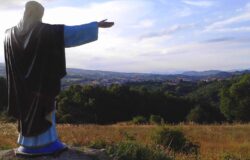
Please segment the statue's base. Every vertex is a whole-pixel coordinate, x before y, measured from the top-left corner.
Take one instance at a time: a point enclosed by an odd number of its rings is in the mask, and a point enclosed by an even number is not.
[[[59,150],[54,152],[40,153],[31,154],[29,153],[19,152],[18,149],[14,149],[14,152],[17,157],[24,158],[32,158],[46,156],[51,156],[56,157],[60,155],[60,154],[68,149],[66,146],[65,148],[63,148]]]
[[[35,157],[44,156],[53,155],[57,155],[61,153],[66,150],[67,150],[67,146],[63,143],[58,140],[56,140],[56,141],[46,146],[38,148],[29,148],[21,146],[18,148],[14,150],[16,156],[21,157],[31,158]]]
[[[67,150],[58,154],[36,157],[32,158],[32,160],[93,160],[97,159],[102,160],[110,160],[108,156],[106,155],[105,151],[101,149],[102,150],[87,148],[74,148],[71,147]],[[3,150],[5,151],[0,151],[0,160],[28,160],[31,158],[20,157],[15,155],[15,150]]]

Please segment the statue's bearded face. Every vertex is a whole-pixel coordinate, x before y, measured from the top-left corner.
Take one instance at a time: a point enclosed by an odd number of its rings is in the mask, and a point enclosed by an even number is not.
[[[25,6],[24,19],[28,19],[41,21],[44,13],[44,7],[39,3],[35,1],[31,1],[27,2]]]

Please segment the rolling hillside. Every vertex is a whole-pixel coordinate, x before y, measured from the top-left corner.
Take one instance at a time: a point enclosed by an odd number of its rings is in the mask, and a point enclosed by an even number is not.
[[[236,75],[240,75],[246,73],[250,73],[250,70],[236,71],[229,72],[216,70],[202,71],[203,72],[192,71],[184,72],[181,74],[172,74],[170,75],[166,74],[132,73],[113,72],[109,71],[89,70],[82,69],[68,68],[67,71],[67,76],[62,80],[62,84],[63,88],[67,87],[74,84],[93,84],[102,85],[121,84],[129,82],[133,82],[154,81],[171,81],[177,83],[182,80],[183,81],[206,81],[226,79]],[[0,63],[0,76],[5,76],[5,68],[3,63]]]

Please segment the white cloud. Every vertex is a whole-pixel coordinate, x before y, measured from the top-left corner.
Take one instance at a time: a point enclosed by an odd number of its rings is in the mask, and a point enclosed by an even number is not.
[[[0,4],[0,8],[3,9],[7,9],[19,7],[24,6],[22,5],[26,2],[18,0],[17,0],[10,0],[6,1],[1,1]]]
[[[152,52],[146,55],[140,55],[145,57],[144,61],[148,63],[145,63],[146,67],[150,70],[150,66],[156,66],[153,68],[157,68],[157,70],[162,72],[166,71],[166,68],[170,68],[173,70],[186,70],[187,68],[190,70],[200,70],[217,69],[219,68],[223,70],[228,70],[235,69],[235,65],[239,68],[248,68],[250,62],[245,59],[249,59],[249,49],[246,47],[242,47],[242,43],[231,41],[227,41],[219,43],[193,43],[176,45],[171,47],[165,47],[165,50],[161,54]],[[247,41],[244,45],[248,45]]]
[[[234,32],[250,32],[250,27],[244,26],[246,27],[241,27],[227,28],[218,28],[212,31],[221,32],[229,32],[227,33]]]
[[[149,28],[154,26],[155,22],[155,20],[151,19],[145,19],[138,22],[138,23],[133,26],[132,24],[132,27],[137,28]]]
[[[24,8],[26,2],[30,1],[32,0],[5,0],[7,1],[2,0],[0,3],[0,8],[5,10],[14,9],[20,9]],[[46,4],[57,0],[35,0],[38,2],[42,4]]]
[[[182,2],[189,5],[200,7],[210,7],[214,5],[215,4],[214,1],[209,0],[211,1],[198,0],[194,1],[195,0],[183,0]]]
[[[175,15],[178,17],[187,17],[192,15],[193,13],[193,11],[189,8],[186,7],[186,8],[179,9],[175,11]]]
[[[247,3],[245,8],[248,10],[250,10],[250,2],[248,3]]]
[[[99,29],[99,41],[66,50],[67,60],[67,67],[75,67],[80,68],[130,72],[151,72],[155,71],[162,72],[172,70],[194,69],[197,70],[217,68],[223,69],[234,68],[237,66],[243,67],[249,65],[249,47],[239,47],[239,43],[228,41],[214,37],[208,36],[209,33],[203,33],[199,39],[204,39],[206,35],[215,41],[220,41],[220,43],[191,43],[198,40],[194,31],[199,30],[203,24],[197,27],[192,24],[193,20],[191,15],[200,11],[199,9],[193,10],[193,6],[207,7],[215,4],[209,4],[205,1],[185,0],[190,4],[178,6],[180,2],[170,2],[176,5],[165,12],[162,12],[169,3],[165,0],[161,0],[165,6],[160,6],[153,1],[146,1],[142,0],[134,1],[95,1],[99,3],[90,2],[80,6],[75,7],[63,6],[60,1],[56,1],[53,5],[48,4],[51,1],[43,0],[43,4],[47,4],[46,7],[44,22],[49,23],[61,23],[69,25],[74,25],[86,23],[107,18],[112,21],[115,21],[115,26],[110,29]],[[21,6],[18,10],[0,10],[0,20],[5,22],[0,27],[0,36],[2,39],[4,29],[16,24],[22,16]],[[230,18],[215,22],[209,26],[211,30],[218,30],[228,32],[226,30],[230,25],[245,21],[244,18],[235,16],[233,20],[229,20]],[[241,30],[249,30],[248,27],[241,26],[233,29],[237,32]],[[19,0],[11,1],[11,3],[20,5]],[[2,53],[0,57],[0,62],[4,61]],[[240,16],[248,13],[246,11],[242,12]],[[6,0],[5,6],[9,5]],[[142,39],[138,40],[140,36]],[[213,18],[208,15],[209,18]]]
[[[231,17],[231,18],[220,21],[215,22],[207,27],[206,29],[208,30],[212,30],[224,28],[226,26],[233,24],[242,22],[246,21],[250,21],[250,12],[248,13],[249,12],[245,13],[244,13],[240,15],[233,17]]]
[[[243,7],[245,8],[238,9],[237,12],[238,14],[232,17],[218,21],[214,22],[206,27],[205,30],[206,31],[226,32],[248,32],[250,31],[250,27],[245,25],[238,25],[244,22],[250,22],[250,3],[248,3]]]
[[[140,39],[152,38],[159,37],[170,36],[175,33],[180,31],[190,29],[194,27],[194,24],[180,24],[178,25],[174,25],[169,28],[166,28],[162,30],[155,32],[150,32],[141,36]]]

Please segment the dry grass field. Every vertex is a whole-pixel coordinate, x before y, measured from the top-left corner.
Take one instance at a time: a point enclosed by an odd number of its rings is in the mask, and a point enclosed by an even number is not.
[[[241,160],[250,160],[250,124],[235,124],[231,125],[227,124],[221,125],[209,125],[182,124],[178,125],[166,125],[167,127],[174,128],[178,128],[184,132],[186,136],[194,142],[200,143],[200,154],[199,159],[204,160],[226,160],[224,156],[228,154],[228,160],[237,160],[237,158]],[[118,142],[123,140],[130,139],[134,139],[140,143],[149,144],[153,143],[150,138],[152,133],[157,126],[155,125],[128,125],[124,124],[108,125],[103,126],[101,125],[66,125],[58,125],[58,129],[59,135],[61,140],[66,143],[73,146],[82,146],[89,145],[94,142],[103,141],[109,144]],[[17,133],[15,124],[8,124],[0,123],[0,149],[6,149],[16,147],[16,143]],[[185,155],[177,154],[176,157],[177,160],[191,160],[191,158]],[[229,158],[231,156],[238,157],[236,158]]]

